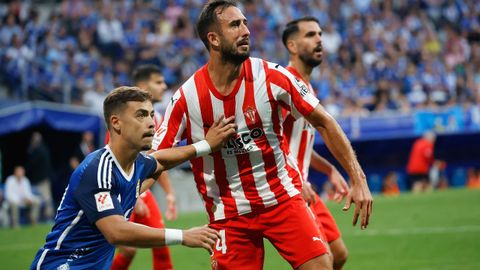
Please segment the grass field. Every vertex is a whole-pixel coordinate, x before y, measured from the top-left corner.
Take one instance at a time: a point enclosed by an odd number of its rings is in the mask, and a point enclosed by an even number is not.
[[[369,227],[365,232],[351,226],[352,213],[341,213],[341,205],[329,204],[330,209],[337,220],[350,253],[349,261],[344,269],[386,269],[390,270],[401,269],[437,270],[442,269],[480,269],[480,191],[464,190],[452,190],[419,195],[406,194],[396,198],[376,197],[373,216]],[[37,249],[43,244],[46,233],[50,230],[50,225],[39,226],[13,230],[9,229],[0,230],[0,269],[7,270],[27,269]],[[206,251],[199,249],[190,249],[182,247],[172,247],[171,251],[176,269],[210,269],[209,257]],[[168,223],[169,227],[185,228],[205,223],[206,219],[203,213],[181,215],[177,221]],[[264,269],[280,270],[290,268],[268,243]],[[151,269],[150,251],[141,249],[131,269]]]

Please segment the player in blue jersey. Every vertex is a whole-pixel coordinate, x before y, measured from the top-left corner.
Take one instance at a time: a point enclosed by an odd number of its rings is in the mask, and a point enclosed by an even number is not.
[[[192,228],[188,230],[162,229],[152,228],[127,221],[132,211],[139,194],[148,189],[155,181],[150,177],[156,178],[163,171],[190,159],[208,154],[221,148],[231,135],[235,133],[235,125],[230,123],[234,118],[219,119],[210,127],[205,140],[191,145],[154,152],[147,156],[140,151],[150,149],[154,131],[154,111],[149,93],[136,87],[121,87],[112,91],[104,100],[104,115],[111,137],[108,145],[88,155],[73,173],[58,210],[52,230],[47,236],[46,243],[37,253],[30,269],[109,269],[114,255],[114,245],[124,245],[140,247],[155,247],[174,244],[182,244],[189,247],[202,247],[212,252],[212,248],[218,236],[217,232],[207,227]]]

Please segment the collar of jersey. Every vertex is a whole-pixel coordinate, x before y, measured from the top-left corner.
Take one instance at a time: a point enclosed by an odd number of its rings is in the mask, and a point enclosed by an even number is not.
[[[124,178],[129,182],[130,182],[133,176],[135,169],[135,161],[134,163],[131,170],[129,175],[123,170],[115,156],[113,152],[110,148],[108,144],[105,146],[106,150],[110,152],[112,156],[112,158],[116,166]]]
[[[215,97],[219,99],[220,100],[228,100],[232,98],[235,98],[235,96],[239,90],[244,78],[245,74],[245,62],[249,60],[248,58],[242,65],[242,69],[239,77],[234,88],[231,93],[225,96],[220,93],[215,87],[210,77],[208,70],[208,62],[203,68],[204,77],[208,87]]]

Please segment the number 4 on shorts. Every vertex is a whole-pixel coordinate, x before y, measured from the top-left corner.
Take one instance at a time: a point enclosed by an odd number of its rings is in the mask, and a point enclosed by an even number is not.
[[[226,242],[225,230],[221,230],[219,231],[220,237],[216,243],[216,250],[222,252],[222,254],[226,254],[227,249]]]

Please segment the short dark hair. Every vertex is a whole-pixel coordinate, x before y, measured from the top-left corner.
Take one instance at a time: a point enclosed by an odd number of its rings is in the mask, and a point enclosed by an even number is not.
[[[127,102],[134,101],[140,102],[151,101],[152,97],[150,93],[137,87],[122,86],[115,89],[108,94],[104,101],[103,106],[104,119],[108,128],[110,128],[110,124],[109,120],[112,114],[116,113],[124,109],[127,103]]]
[[[228,0],[215,0],[207,3],[203,8],[199,17],[197,21],[196,27],[198,36],[202,41],[207,49],[209,51],[210,47],[208,40],[207,35],[211,30],[211,25],[218,23],[217,10],[218,8],[221,13],[225,8],[232,6],[237,7],[236,2]]]
[[[313,21],[317,23],[317,24],[321,24],[317,21],[319,20],[312,16],[307,16],[288,22],[286,25],[282,35],[282,41],[285,47],[288,49],[287,44],[288,39],[294,34],[298,32],[299,30],[298,24],[301,22],[308,22]]]
[[[150,64],[147,64],[138,66],[133,70],[132,75],[132,79],[134,84],[137,86],[139,82],[145,82],[149,80],[152,74],[157,74],[162,75],[162,73],[159,67],[155,65]]]

